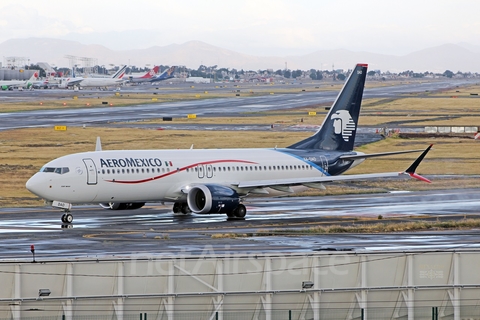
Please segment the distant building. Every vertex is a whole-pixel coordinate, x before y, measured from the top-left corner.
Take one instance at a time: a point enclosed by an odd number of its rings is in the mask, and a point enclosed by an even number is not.
[[[196,83],[211,83],[211,79],[207,78],[199,77],[189,77],[185,79],[185,82]]]
[[[14,69],[8,68],[1,68],[0,71],[0,80],[27,80],[36,72],[39,70]]]

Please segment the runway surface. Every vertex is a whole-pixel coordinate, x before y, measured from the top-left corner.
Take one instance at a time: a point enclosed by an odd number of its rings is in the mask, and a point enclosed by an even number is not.
[[[340,90],[309,92],[302,92],[299,88],[299,93],[288,93],[251,97],[241,97],[207,99],[166,103],[134,105],[126,107],[104,107],[50,110],[0,113],[0,130],[34,127],[45,127],[59,125],[79,126],[97,124],[107,124],[113,122],[125,122],[156,118],[168,117],[185,118],[187,114],[194,114],[212,117],[217,116],[236,115],[248,112],[253,112],[281,110],[310,106],[316,104],[328,104],[332,103]],[[379,98],[398,97],[407,93],[419,93],[427,91],[437,91],[468,84],[468,80],[452,80],[448,81],[429,82],[410,84],[402,84],[390,87],[381,87],[366,89],[364,93],[364,98]],[[15,92],[0,92],[0,101],[28,99],[38,100],[47,97],[51,98],[72,97],[81,93],[63,90],[43,90]],[[112,92],[83,91],[82,94],[93,92],[98,95],[112,95]],[[121,93],[136,92],[143,92],[135,86],[134,89],[126,89]],[[189,88],[185,86],[177,90],[176,93],[188,92]],[[204,90],[213,87],[213,84],[203,86]]]
[[[141,209],[129,211],[112,211],[93,206],[75,207],[72,212],[75,218],[72,225],[63,225],[60,220],[61,211],[47,207],[31,208],[5,208],[0,210],[0,259],[30,259],[30,244],[35,244],[37,259],[110,257],[233,254],[267,253],[272,254],[284,254],[290,252],[306,252],[324,250],[379,250],[466,249],[480,248],[480,234],[479,230],[445,231],[433,231],[391,234],[340,234],[298,235],[291,231],[320,225],[325,226],[334,224],[357,225],[380,222],[375,217],[382,215],[383,221],[454,220],[480,216],[480,189],[461,189],[436,191],[314,197],[260,198],[247,202],[248,213],[245,220],[227,220],[226,215],[173,215],[170,205],[150,204]],[[230,234],[241,235],[231,239]]]

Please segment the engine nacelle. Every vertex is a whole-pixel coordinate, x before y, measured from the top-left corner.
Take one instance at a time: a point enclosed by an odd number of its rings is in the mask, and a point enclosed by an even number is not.
[[[105,209],[114,210],[131,210],[138,209],[144,206],[146,204],[144,203],[116,203],[110,202],[112,203],[100,203],[100,206]]]
[[[198,214],[221,213],[228,213],[233,212],[234,209],[237,208],[240,202],[240,197],[236,191],[228,187],[217,185],[209,184],[207,185],[197,185],[192,187],[189,191],[187,197],[187,202],[189,207],[192,212]]]

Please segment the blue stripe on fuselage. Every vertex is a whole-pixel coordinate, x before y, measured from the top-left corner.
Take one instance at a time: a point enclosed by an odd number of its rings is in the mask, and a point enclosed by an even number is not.
[[[324,175],[326,176],[330,176],[330,174],[321,167],[316,164],[313,162],[309,161],[302,157],[294,154],[284,149],[271,149],[293,157],[298,159],[307,164],[310,165],[315,168],[319,171]]]

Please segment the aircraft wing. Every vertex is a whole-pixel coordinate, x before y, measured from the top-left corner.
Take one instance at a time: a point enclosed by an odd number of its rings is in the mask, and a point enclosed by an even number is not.
[[[73,79],[69,81],[68,82],[68,86],[71,86],[76,85],[80,83],[85,79],[81,78],[79,79]]]
[[[262,188],[267,187],[305,185],[328,182],[340,181],[363,180],[379,178],[396,177],[406,175],[419,180],[430,183],[431,181],[415,173],[416,169],[433,145],[430,145],[412,164],[408,169],[402,172],[389,172],[383,173],[363,174],[351,175],[329,176],[306,178],[279,179],[277,180],[261,180],[240,182],[231,184],[241,188]]]

